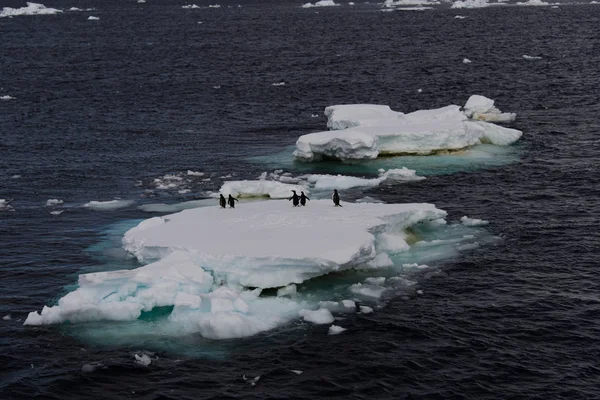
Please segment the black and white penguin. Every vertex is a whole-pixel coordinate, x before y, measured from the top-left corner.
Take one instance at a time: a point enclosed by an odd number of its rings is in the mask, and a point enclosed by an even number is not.
[[[223,195],[224,194],[220,194],[219,204],[221,208],[226,208],[227,202],[227,201]]]
[[[310,198],[309,198],[305,195],[303,191],[301,191],[300,200],[301,205],[304,206],[306,205],[306,200],[310,200]]]
[[[334,204],[334,206],[338,207],[336,206],[342,207],[340,203],[340,198],[336,188],[334,191],[332,195],[332,199]]]
[[[294,207],[298,207],[299,206],[299,202],[300,196],[298,196],[295,190],[292,190],[293,194],[288,200],[293,200],[293,205]]]
[[[236,198],[232,197],[231,193],[228,197],[228,203],[231,208],[235,208],[235,201],[240,201]]]

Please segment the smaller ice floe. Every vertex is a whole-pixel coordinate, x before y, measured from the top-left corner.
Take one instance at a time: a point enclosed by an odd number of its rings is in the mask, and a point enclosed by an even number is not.
[[[221,8],[221,5],[217,4],[213,4],[215,5],[210,5],[207,7],[212,8]]]
[[[416,290],[416,293],[419,295],[423,295],[424,291],[423,293],[423,290],[419,289],[420,290]]]
[[[287,84],[283,81],[280,82],[272,83],[271,86],[284,86]]]
[[[360,306],[360,312],[363,314],[369,314],[373,312],[373,308],[366,306]]]
[[[88,20],[98,20],[101,18],[94,16],[90,16],[89,15]]]
[[[380,169],[378,178],[369,179],[350,176],[338,175],[326,175],[314,174],[306,176],[307,181],[314,186],[315,189],[333,189],[344,190],[356,187],[378,187],[382,182],[389,181],[416,181],[426,179],[416,175],[416,171],[404,167],[400,169],[391,169],[387,171]]]
[[[336,325],[332,325],[329,327],[328,334],[329,335],[336,335],[341,333],[347,330],[347,329]]]
[[[83,205],[83,207],[95,210],[102,211],[107,211],[119,209],[131,206],[135,202],[132,200],[112,200],[110,201],[91,201]]]
[[[334,6],[339,6],[339,4],[337,4],[332,0],[322,0],[312,4],[314,3],[307,3],[303,4],[303,8],[323,7]]]
[[[433,0],[387,0],[382,4],[386,7],[395,7],[416,6],[420,6],[437,5],[441,4],[437,1]]]
[[[537,60],[542,59],[542,57],[536,56],[522,55],[522,59],[523,58],[527,60]]]
[[[473,219],[466,216],[463,216],[460,220],[463,225],[468,226],[481,226],[488,225],[489,221],[484,220],[480,219]]]
[[[467,58],[464,58],[462,62],[465,64],[469,64],[473,62],[469,59]]]
[[[458,19],[465,19],[468,17],[460,15],[457,15],[453,18]]]
[[[61,210],[54,210],[56,211],[51,211],[50,214],[52,215],[57,216],[63,213],[65,211]]]
[[[135,361],[136,363],[144,366],[148,366],[151,364],[151,360],[149,356],[145,354],[143,354],[140,356],[137,354],[135,354]]]
[[[216,85],[212,87],[215,89],[219,89],[222,87],[220,85]]]
[[[146,0],[138,0],[137,3],[146,3]]]
[[[462,9],[469,8],[467,9],[476,8],[482,8],[489,7],[490,5],[487,0],[466,0],[462,1],[458,0],[460,1],[456,1],[452,4],[451,8],[456,9]]]
[[[203,176],[206,174],[203,172],[199,172],[188,170],[187,173],[188,176]]]
[[[305,321],[310,322],[316,324],[329,324],[333,322],[334,318],[330,311],[326,309],[321,308],[317,310],[313,310],[303,309],[298,311],[298,315],[304,319]]]
[[[356,310],[356,303],[351,300],[343,300],[339,302],[335,301],[320,301],[318,305],[322,309],[327,309],[331,312],[350,313],[354,313]]]
[[[194,9],[201,8],[198,5],[194,4],[190,5],[185,5],[181,7],[184,9]]]
[[[297,375],[300,375],[304,372],[300,370],[291,370],[289,371]]]
[[[519,6],[549,6],[552,4],[543,1],[541,0],[529,0],[525,2],[517,2],[516,5]]]
[[[0,13],[0,17],[11,17],[15,16],[36,15],[47,15],[61,13],[62,10],[52,8],[48,8],[42,4],[27,2],[27,6],[18,9],[9,7],[4,7]]]
[[[0,100],[11,100],[16,98],[9,95],[3,95],[5,96],[0,96]]]
[[[464,112],[466,116],[474,120],[492,122],[513,122],[516,118],[516,113],[502,113],[498,108],[494,106],[495,101],[480,95],[472,95],[465,104],[464,108]]]
[[[49,199],[48,201],[47,199],[46,205],[47,207],[58,206],[56,205],[61,205],[64,203],[63,200],[57,199]]]
[[[382,295],[387,289],[385,287],[377,285],[365,284],[358,283],[350,286],[349,291],[359,296],[373,300],[374,299],[379,299]]]
[[[10,314],[3,316],[2,320],[3,319],[5,321],[11,320],[12,318]]]
[[[256,181],[245,180],[243,181],[225,181],[218,192],[226,196],[230,194],[235,197],[268,197],[272,199],[282,199],[289,198],[292,194],[292,190],[299,192],[304,191],[308,195],[308,189],[301,186],[283,183],[275,181],[260,180]]]
[[[177,193],[182,194],[186,194],[191,192],[191,189],[182,189],[177,191],[179,192]]]
[[[9,203],[10,200],[2,199],[0,199],[0,211],[14,211],[14,209]]]

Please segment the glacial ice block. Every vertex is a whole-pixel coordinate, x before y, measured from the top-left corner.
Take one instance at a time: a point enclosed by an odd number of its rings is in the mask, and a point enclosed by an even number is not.
[[[343,207],[334,207],[330,200],[313,200],[305,207],[294,208],[289,200],[239,204],[235,209],[220,209],[216,207],[207,207],[183,211],[179,213],[147,220],[127,232],[123,239],[124,248],[142,261],[151,261],[162,258],[173,250],[185,250],[192,254],[196,263],[212,273],[219,279],[242,286],[263,288],[280,287],[333,272],[355,267],[370,261],[378,255],[375,244],[377,236],[385,232],[403,237],[404,229],[416,223],[445,217],[446,213],[431,204],[362,204],[344,203]]]
[[[420,110],[408,114],[392,111],[388,106],[359,104],[330,106],[325,109],[325,114],[328,118],[327,126],[333,130],[306,134],[297,139],[294,156],[297,160],[309,162],[328,158],[346,161],[352,161],[373,159],[385,155],[411,154],[426,155],[441,151],[464,149],[483,142],[501,145],[510,144],[519,139],[522,132],[496,126],[488,122],[509,122],[514,120],[516,115],[512,113],[503,113],[493,105],[495,101],[475,94],[468,101],[463,112],[459,106],[453,105],[431,110]],[[479,123],[487,120],[486,124]]]

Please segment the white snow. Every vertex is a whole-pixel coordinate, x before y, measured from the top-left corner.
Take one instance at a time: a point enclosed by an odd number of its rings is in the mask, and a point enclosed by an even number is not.
[[[542,59],[542,57],[536,56],[523,55],[522,57],[527,60],[537,60]]]
[[[100,272],[80,275],[77,289],[61,298],[56,305],[29,314],[24,325],[34,325],[101,320],[131,321],[156,307],[172,306],[173,310],[167,319],[178,336],[197,332],[205,337],[218,339],[249,336],[282,325],[300,316],[309,322],[329,324],[334,321],[330,308],[345,312],[353,312],[357,305],[351,300],[321,304],[310,304],[296,296],[296,285],[312,278],[353,268],[370,268],[365,263],[384,253],[376,243],[381,234],[402,235],[406,228],[422,221],[437,220],[447,214],[430,204],[361,204],[345,203],[343,208],[334,208],[329,200],[313,200],[307,208],[294,208],[286,201],[268,201],[244,203],[232,210],[221,210],[218,206],[198,208],[170,215],[148,219],[126,233],[123,239],[123,247],[142,261],[155,261],[138,269]],[[354,294],[371,299],[376,298],[386,289],[380,285],[358,284],[349,289]],[[278,296],[260,297],[262,288],[281,287]]]
[[[328,118],[328,127],[334,130],[305,134],[296,141],[295,158],[301,161],[316,161],[326,158],[348,161],[374,159],[381,155],[415,154],[426,155],[440,151],[461,150],[477,144],[488,143],[499,145],[508,145],[519,139],[523,132],[517,130],[505,128],[481,121],[496,121],[501,122],[512,121],[516,115],[511,113],[501,113],[497,108],[493,107],[494,101],[474,94],[467,103],[470,108],[463,112],[457,104],[431,110],[421,110],[406,114],[390,110],[388,106],[376,105],[352,105],[330,106],[325,109],[325,114]]]
[[[0,17],[7,17],[29,15],[45,15],[54,14],[62,12],[62,10],[52,8],[48,8],[42,4],[29,2],[26,2],[27,6],[18,9],[9,7],[4,7],[0,13]]]
[[[94,16],[90,16],[89,15],[88,20],[98,20],[101,18]]]
[[[54,206],[61,205],[64,203],[63,200],[57,199],[49,199],[48,201],[47,199],[46,206],[49,207]]]
[[[9,95],[3,95],[5,96],[0,96],[0,100],[11,100],[16,98]]]
[[[552,4],[543,1],[541,0],[529,0],[525,2],[517,2],[516,5],[519,6],[549,6]]]
[[[298,315],[304,319],[305,321],[310,322],[316,324],[328,324],[333,322],[334,318],[330,311],[322,308],[317,310],[311,310],[305,309],[299,310]]]
[[[332,325],[330,327],[329,326],[328,335],[336,335],[342,333],[342,332],[347,330],[347,329],[336,325]]]
[[[332,0],[322,0],[312,4],[314,3],[307,3],[303,4],[303,8],[321,7],[334,6],[339,6],[339,4],[337,4]]]
[[[463,216],[460,221],[463,225],[468,226],[479,226],[488,225],[489,221],[478,219],[473,219],[466,216]]]
[[[142,354],[142,356],[140,356],[137,354],[135,354],[135,362],[142,365],[147,366],[151,364],[151,360],[149,356],[145,354]]]
[[[225,181],[218,192],[226,196],[230,194],[234,197],[268,197],[272,199],[285,199],[292,196],[292,190],[296,190],[299,194],[302,190],[308,195],[308,190],[302,186],[283,183],[275,181],[259,180],[255,181],[246,180],[242,181]]]
[[[102,211],[114,210],[127,207],[135,203],[133,200],[113,200],[109,201],[91,201],[83,205],[83,207],[95,210]]]

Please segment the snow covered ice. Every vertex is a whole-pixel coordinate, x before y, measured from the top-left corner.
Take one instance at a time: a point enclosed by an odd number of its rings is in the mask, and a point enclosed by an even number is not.
[[[62,10],[51,8],[49,8],[42,4],[37,3],[27,2],[27,7],[18,8],[4,7],[0,13],[0,17],[24,16],[29,15],[47,15],[61,13]]]
[[[469,98],[463,110],[458,105],[451,105],[438,109],[417,111],[407,114],[391,110],[388,106],[380,105],[359,104],[330,106],[325,109],[325,114],[328,118],[327,126],[332,130],[303,135],[297,140],[294,156],[297,160],[309,162],[329,158],[348,162],[372,159],[385,155],[397,155],[406,154],[427,155],[442,151],[461,150],[479,144],[486,143],[503,146],[512,144],[522,136],[522,131],[499,126],[489,122],[509,122],[515,119],[516,115],[512,113],[503,113],[494,106],[494,101],[483,96],[474,95]]]
[[[322,0],[312,4],[314,3],[307,3],[303,4],[303,8],[323,7],[335,6],[339,6],[339,4],[337,4],[332,0]]]
[[[168,319],[177,335],[199,333],[206,338],[230,338],[248,336],[280,326],[294,319],[301,318],[314,323],[333,323],[332,311],[353,312],[357,306],[351,300],[319,303],[297,298],[294,284],[334,272],[355,268],[372,268],[365,264],[386,251],[377,244],[381,234],[396,236],[398,242],[406,239],[405,229],[415,224],[444,218],[447,213],[430,204],[360,204],[346,203],[343,208],[334,208],[330,200],[314,200],[305,208],[292,208],[288,201],[265,201],[241,204],[238,208],[222,210],[216,206],[200,208],[146,220],[127,232],[123,239],[123,247],[142,261],[150,263],[137,269],[101,272],[80,275],[78,288],[61,298],[56,305],[30,314],[24,324],[32,325],[99,320],[132,321],[157,307],[173,307]],[[373,296],[381,286],[364,284],[362,290],[352,290],[347,293]],[[277,296],[260,296],[263,288],[283,288]]]

